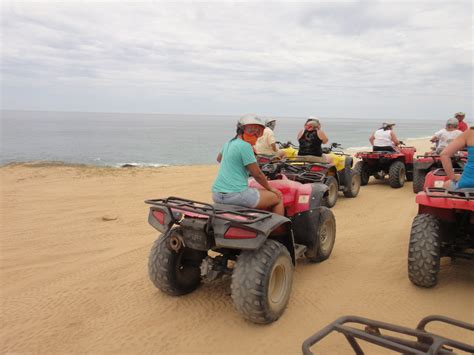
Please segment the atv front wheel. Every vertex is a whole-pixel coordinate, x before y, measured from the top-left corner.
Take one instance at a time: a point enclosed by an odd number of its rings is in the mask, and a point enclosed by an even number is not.
[[[307,249],[305,256],[312,262],[320,262],[329,258],[335,243],[336,231],[336,224],[334,215],[332,211],[325,207],[320,207],[315,210],[316,213],[319,212],[319,223],[316,227],[316,233],[314,237],[313,247]]]
[[[404,186],[405,181],[406,177],[405,175],[406,170],[405,165],[402,161],[396,161],[390,165],[389,172],[389,182],[391,187],[394,188],[399,188]]]
[[[361,184],[361,186],[363,186],[367,185],[370,177],[370,174],[368,164],[363,161],[358,161],[354,167],[354,170],[360,174]]]
[[[289,253],[285,246],[275,240],[269,239],[257,250],[252,250],[242,251],[238,258],[233,271],[231,287],[233,303],[237,311],[246,319],[255,323],[270,323],[277,320],[283,313],[287,305],[291,291],[294,267]]]
[[[201,280],[200,269],[200,265],[203,259],[208,253],[188,248],[183,246],[177,251],[171,248],[170,241],[173,238],[179,238],[182,234],[180,227],[171,230],[168,235],[161,235],[154,243],[150,251],[148,265],[149,278],[158,289],[167,294],[173,296],[180,296],[194,291],[200,284]]]
[[[414,169],[413,184],[413,189],[414,193],[419,193],[417,192],[423,191],[425,180],[426,175],[426,171],[418,169]]]
[[[349,181],[346,181],[347,185],[345,190],[343,192],[344,196],[349,198],[353,198],[357,196],[359,192],[361,184],[361,177],[359,173],[351,169],[349,177]]]
[[[328,191],[327,194],[328,195],[323,198],[322,205],[331,208],[336,204],[338,196],[338,189],[339,191],[338,183],[335,177],[331,176],[327,176],[325,183],[328,187]]]
[[[420,214],[414,218],[411,231],[408,256],[408,273],[410,281],[416,285],[429,288],[437,285],[437,276],[440,266],[440,223],[438,219],[432,215],[428,214]]]

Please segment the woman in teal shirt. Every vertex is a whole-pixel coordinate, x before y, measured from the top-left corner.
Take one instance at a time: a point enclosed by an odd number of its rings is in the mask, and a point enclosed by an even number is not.
[[[258,138],[262,136],[265,125],[256,115],[251,114],[242,116],[239,120],[237,126],[237,132],[236,136],[225,144],[216,159],[221,163],[218,174],[212,186],[213,197],[214,203],[230,204],[259,209],[270,209],[275,213],[284,215],[284,209],[282,195],[280,191],[273,188],[269,185],[267,179],[258,166],[253,148]],[[249,173],[265,190],[248,187],[248,179]]]
[[[446,174],[449,179],[446,183],[445,186],[449,188],[457,189],[474,187],[474,127],[472,127],[460,135],[445,148],[444,149],[441,154],[441,160]],[[451,157],[458,151],[466,147],[467,147],[468,153],[468,161],[464,168],[462,175],[455,174],[452,166]]]

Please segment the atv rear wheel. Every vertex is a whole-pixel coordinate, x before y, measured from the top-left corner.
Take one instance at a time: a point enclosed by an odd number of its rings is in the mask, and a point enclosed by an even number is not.
[[[390,165],[389,172],[389,182],[391,187],[394,188],[398,188],[403,187],[405,182],[406,176],[405,177],[406,171],[405,165],[403,162],[399,161],[395,161]]]
[[[313,243],[314,247],[307,249],[305,256],[312,262],[320,262],[328,259],[332,252],[335,243],[336,231],[336,225],[335,218],[333,212],[329,209],[325,207],[320,207],[314,211],[320,213],[318,226],[316,228],[316,233],[314,237],[315,238]]]
[[[368,164],[363,161],[358,161],[354,167],[354,170],[360,174],[361,186],[363,186],[367,185],[370,177],[370,174]]]
[[[326,196],[323,198],[322,205],[331,208],[336,204],[338,196],[338,192],[339,188],[338,183],[335,177],[331,176],[327,176],[325,183],[328,187],[329,189]]]
[[[413,184],[413,191],[416,193],[423,191],[425,180],[426,175],[426,171],[418,169],[414,169]]]
[[[233,271],[231,287],[233,303],[237,311],[246,319],[256,323],[270,323],[277,320],[283,313],[287,305],[291,291],[294,267],[289,253],[285,246],[275,240],[269,239],[257,250],[252,250],[242,251],[238,258]]]
[[[357,196],[359,192],[361,184],[361,177],[359,173],[351,169],[349,177],[350,175],[349,181],[346,181],[346,182],[348,186],[345,187],[348,189],[343,191],[344,196],[349,198],[353,198]]]
[[[432,215],[428,214],[420,214],[414,218],[411,231],[408,256],[408,273],[410,281],[416,285],[423,287],[434,287],[437,283],[437,275],[439,271],[441,254],[440,249],[440,221]]]
[[[173,296],[183,295],[194,291],[200,284],[201,280],[200,269],[200,265],[203,259],[208,253],[188,248],[183,246],[177,251],[173,250],[170,245],[170,241],[174,238],[180,237],[182,233],[180,228],[173,228],[168,235],[161,235],[154,243],[150,251],[148,265],[149,278],[158,289],[167,294]]]

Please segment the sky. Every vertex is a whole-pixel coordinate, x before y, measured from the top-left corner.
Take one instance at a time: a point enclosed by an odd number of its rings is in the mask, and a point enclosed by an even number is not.
[[[21,110],[210,114],[238,114],[253,112],[264,115],[341,117],[448,118],[458,111],[464,111],[470,119],[473,113],[473,8],[471,0],[388,1],[238,2],[164,2],[72,1],[62,2],[40,1],[1,1],[1,108]]]

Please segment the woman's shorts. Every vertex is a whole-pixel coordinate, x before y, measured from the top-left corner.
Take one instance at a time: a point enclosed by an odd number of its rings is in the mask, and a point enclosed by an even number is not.
[[[260,198],[260,194],[257,188],[249,188],[241,192],[233,192],[229,193],[213,192],[213,199],[215,203],[224,204],[229,204],[241,206],[250,208],[254,208],[258,205]]]

